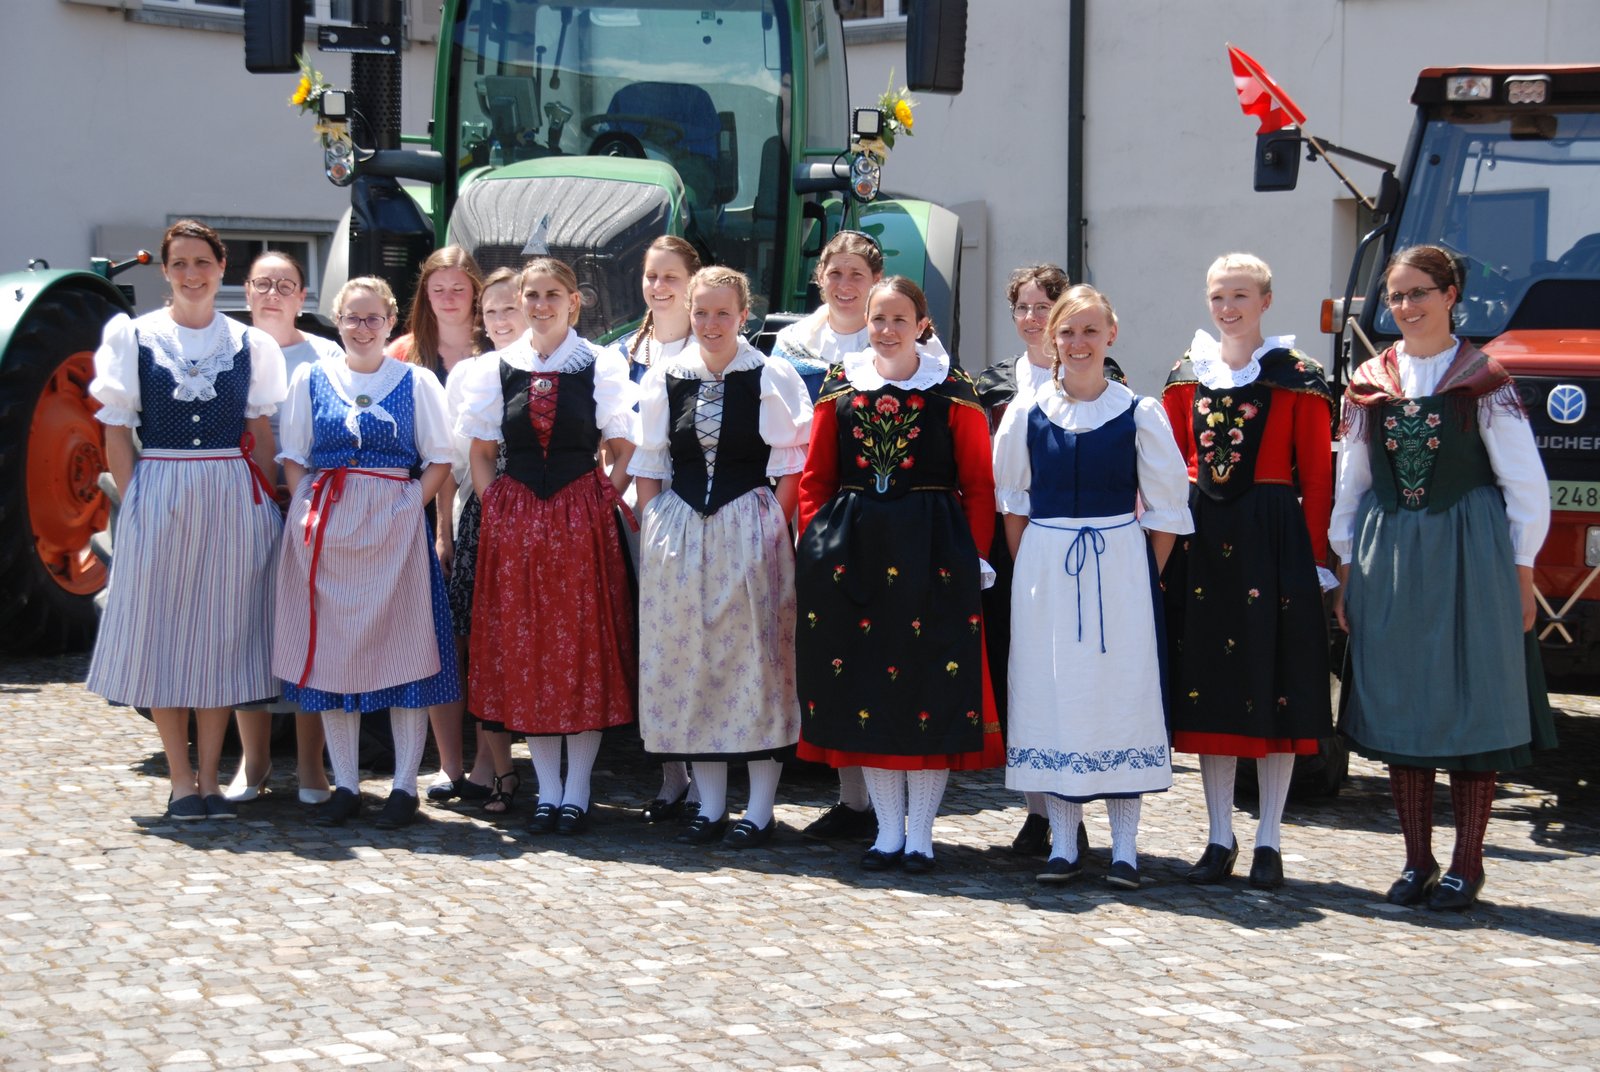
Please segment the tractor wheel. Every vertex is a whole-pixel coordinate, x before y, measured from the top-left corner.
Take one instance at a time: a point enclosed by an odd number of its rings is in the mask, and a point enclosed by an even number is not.
[[[93,372],[92,358],[108,318],[123,310],[107,297],[85,290],[63,289],[42,296],[16,328],[0,363],[0,650],[18,653],[54,653],[85,648],[92,642],[98,619],[93,597],[104,587],[109,570],[90,550],[90,538],[107,525],[108,505],[96,482],[104,466],[104,436],[87,391]]]

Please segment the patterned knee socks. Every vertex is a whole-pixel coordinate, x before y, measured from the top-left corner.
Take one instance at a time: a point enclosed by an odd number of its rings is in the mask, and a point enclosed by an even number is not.
[[[1288,753],[1274,753],[1256,760],[1258,775],[1259,820],[1255,842],[1255,848],[1280,849],[1281,821],[1289,791],[1295,763],[1295,755]]]
[[[1450,785],[1456,836],[1450,871],[1470,881],[1476,881],[1483,873],[1483,845],[1496,785],[1496,771],[1463,771],[1450,773]]]
[[[1210,825],[1208,842],[1231,847],[1234,842],[1232,820],[1237,759],[1232,756],[1199,755],[1203,789]]]
[[[1112,833],[1112,857],[1114,862],[1119,861],[1137,867],[1137,839],[1138,825],[1142,807],[1142,797],[1110,798],[1106,802]]]
[[[932,828],[948,782],[949,770],[907,771],[907,831],[906,850],[932,857],[933,853]]]
[[[324,733],[334,773],[335,786],[360,794],[359,761],[360,714],[341,710],[322,711]]]
[[[1040,794],[1049,819],[1051,831],[1051,858],[1065,858],[1070,864],[1078,860],[1078,851],[1076,831],[1082,820],[1083,808],[1081,803],[1071,802],[1052,794]]]
[[[878,835],[873,847],[881,852],[897,853],[906,847],[906,772],[877,768],[855,768],[861,772],[877,821]]]
[[[395,766],[392,789],[416,797],[417,792],[418,771],[427,740],[428,724],[428,712],[426,708],[391,708],[391,729],[395,752]]]
[[[1431,849],[1433,798],[1435,775],[1434,769],[1391,765],[1390,770],[1391,791],[1406,847],[1406,868],[1421,873],[1431,871],[1436,862]]]

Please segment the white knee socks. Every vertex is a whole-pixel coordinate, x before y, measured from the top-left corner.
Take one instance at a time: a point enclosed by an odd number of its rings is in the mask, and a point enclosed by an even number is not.
[[[1138,824],[1142,806],[1142,797],[1106,799],[1106,803],[1112,832],[1112,857],[1114,862],[1121,861],[1137,867],[1137,838]]]
[[[749,801],[743,818],[762,829],[772,821],[776,794],[782,771],[782,763],[771,759],[749,761],[748,766],[749,788]]]
[[[324,728],[324,734],[333,769],[335,786],[360,794],[359,761],[360,714],[341,710],[326,710],[321,715]]]
[[[1037,794],[1042,797],[1049,819],[1051,830],[1051,858],[1065,858],[1070,864],[1078,860],[1077,830],[1084,816],[1082,803],[1072,802],[1051,794]]]
[[[1200,755],[1199,759],[1205,799],[1210,823],[1209,842],[1231,848],[1234,842],[1232,821],[1237,760],[1231,756]]]
[[[559,807],[562,803],[563,789],[561,778],[562,736],[528,736],[527,742],[538,786],[538,801],[540,805],[548,804]]]
[[[1260,817],[1255,840],[1256,848],[1280,849],[1281,823],[1293,773],[1295,756],[1288,753],[1273,753],[1257,760]]]
[[[932,828],[948,782],[949,771],[945,769],[908,771],[906,775],[907,787],[907,831],[906,850],[932,857],[933,852]]]
[[[428,711],[424,708],[408,708],[394,707],[390,713],[391,729],[395,753],[395,768],[391,790],[403,792],[413,797],[417,796],[418,771],[426,744],[428,728]]]
[[[906,772],[877,768],[847,768],[860,771],[877,820],[878,834],[873,847],[881,852],[893,854],[906,847]]]
[[[856,811],[863,811],[872,806],[867,782],[861,767],[844,767],[837,770],[840,784],[840,803],[844,804]]]
[[[604,737],[600,730],[591,730],[565,736],[567,755],[567,775],[562,800],[563,806],[574,805],[585,811],[589,809],[591,792],[590,776]]]
[[[726,812],[728,773],[728,763],[719,761],[697,761],[695,765],[695,775],[700,787],[699,815],[714,821],[722,818]]]

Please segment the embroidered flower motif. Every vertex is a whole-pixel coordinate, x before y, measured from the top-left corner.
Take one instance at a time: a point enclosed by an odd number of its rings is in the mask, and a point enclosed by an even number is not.
[[[945,666],[946,670],[952,677],[956,675],[959,669],[959,664],[954,661],[948,661]]]
[[[1203,601],[1204,595],[1203,587],[1197,587],[1193,590],[1196,601]]]
[[[835,582],[839,582],[846,572],[846,566],[842,564],[834,566],[832,577]]]
[[[1393,430],[1397,427],[1398,423],[1397,419],[1392,416],[1387,416],[1384,421],[1384,428],[1387,430]]]
[[[1247,604],[1252,604],[1260,596],[1260,592],[1258,588],[1250,588],[1247,593]]]
[[[930,718],[930,713],[926,711],[921,711],[918,715],[918,726],[924,733],[927,729]]]
[[[1208,415],[1211,411],[1211,401],[1209,397],[1203,395],[1197,399],[1195,404],[1197,413],[1201,415]]]
[[[842,674],[842,668],[843,664],[841,658],[836,658],[832,660],[832,665],[835,675],[838,676]]]
[[[937,571],[938,577],[946,584],[951,583],[952,575],[949,569],[940,566]]]
[[[1187,694],[1191,703],[1197,702],[1200,694],[1197,689],[1191,689]]]
[[[904,469],[908,469],[912,468],[915,462],[914,456],[908,455],[899,462],[899,468]]]
[[[1230,638],[1225,640],[1224,651],[1225,655],[1230,655],[1234,653],[1236,646],[1236,641]]]
[[[909,440],[914,440],[920,436],[921,429],[915,427],[908,430],[905,437]]]
[[[966,711],[966,716],[973,725],[978,725],[980,722],[980,717],[977,711],[973,710]]]
[[[1398,449],[1398,444],[1396,440],[1392,438],[1387,438],[1385,441],[1385,450],[1392,452]]]
[[[979,633],[981,625],[981,616],[977,614],[969,615],[968,622],[970,630],[973,634]]]
[[[1220,400],[1221,405],[1226,408],[1232,408],[1233,402],[1231,395],[1224,395]]]
[[[1206,425],[1209,427],[1213,427],[1226,424],[1227,419],[1224,413],[1218,412],[1212,412],[1207,416]]]
[[[1277,705],[1280,707],[1287,707],[1288,701],[1286,696],[1281,696],[1277,698]]]
[[[1436,412],[1430,412],[1425,420],[1427,427],[1432,428],[1438,427],[1441,422],[1441,416]]]
[[[1201,446],[1207,448],[1214,446],[1215,440],[1215,431],[1208,429],[1200,434],[1198,441]]]
[[[925,405],[924,399],[920,395],[912,394],[907,398],[906,403],[907,407],[913,410],[922,410]]]
[[[892,395],[885,394],[879,397],[875,404],[877,412],[886,416],[892,415],[898,412],[900,408],[899,400]]]
[[[1229,438],[1230,442],[1237,445],[1243,442],[1244,436],[1242,431],[1237,427],[1229,430]]]
[[[867,709],[860,709],[857,716],[862,730],[866,729],[870,715]]]
[[[911,627],[914,631],[914,635],[920,637],[922,629],[922,625],[920,618],[911,620]]]
[[[1281,597],[1280,600],[1280,607],[1287,608],[1290,604],[1290,597]]]
[[[852,429],[852,434],[855,439],[860,440],[864,439],[865,433],[863,429],[858,425]]]
[[[898,674],[898,667],[891,665],[886,668],[891,681],[897,680]]]
[[[1402,413],[1407,417],[1416,416],[1421,410],[1420,404],[1414,401],[1407,401],[1402,408]]]
[[[816,626],[819,618],[815,612],[808,612],[807,617],[809,626],[814,629]]]
[[[814,701],[808,701],[807,708],[808,717],[815,717],[816,704]]]
[[[1436,437],[1431,437],[1426,440],[1426,446],[1431,450],[1437,450],[1440,445],[1440,440]]]
[[[1221,553],[1224,558],[1230,557],[1233,552],[1233,545],[1225,541],[1221,545]]]
[[[864,634],[870,634],[872,624],[870,619],[864,617],[858,622],[858,626]]]
[[[1255,418],[1260,410],[1254,403],[1246,402],[1241,404],[1239,408],[1242,418],[1247,420]]]
[[[1253,699],[1246,699],[1244,702],[1245,706],[1245,710],[1248,712],[1253,712]]]
[[[910,441],[924,405],[920,398],[909,396],[904,403],[894,394],[884,393],[857,409],[855,420],[862,429],[861,450],[856,459],[858,468],[869,469],[875,474],[875,490],[880,494],[888,492],[895,471],[911,469],[915,463],[909,452]],[[857,399],[867,398],[858,394]]]
[[[891,566],[886,569],[886,576],[887,584],[892,585],[899,576],[899,571],[895,566]]]
[[[860,409],[866,407],[868,403],[868,399],[865,395],[857,394],[852,398],[851,403],[852,408]]]
[[[871,463],[866,457],[858,455],[855,460],[857,467],[863,469],[868,469]]]

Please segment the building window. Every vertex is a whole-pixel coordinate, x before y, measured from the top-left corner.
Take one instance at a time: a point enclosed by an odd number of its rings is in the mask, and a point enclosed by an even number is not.
[[[245,0],[143,0],[143,7],[174,9],[199,15],[241,15]],[[349,24],[352,17],[352,0],[308,0],[307,9],[308,24]]]
[[[848,25],[900,22],[904,21],[909,0],[838,0],[837,7],[842,20]]]
[[[219,226],[218,231],[227,249],[227,264],[218,297],[220,303],[244,305],[245,297],[244,285],[251,265],[257,256],[269,250],[283,252],[293,256],[304,268],[308,308],[315,309],[320,295],[322,262],[319,255],[322,236],[307,234],[234,231]]]

